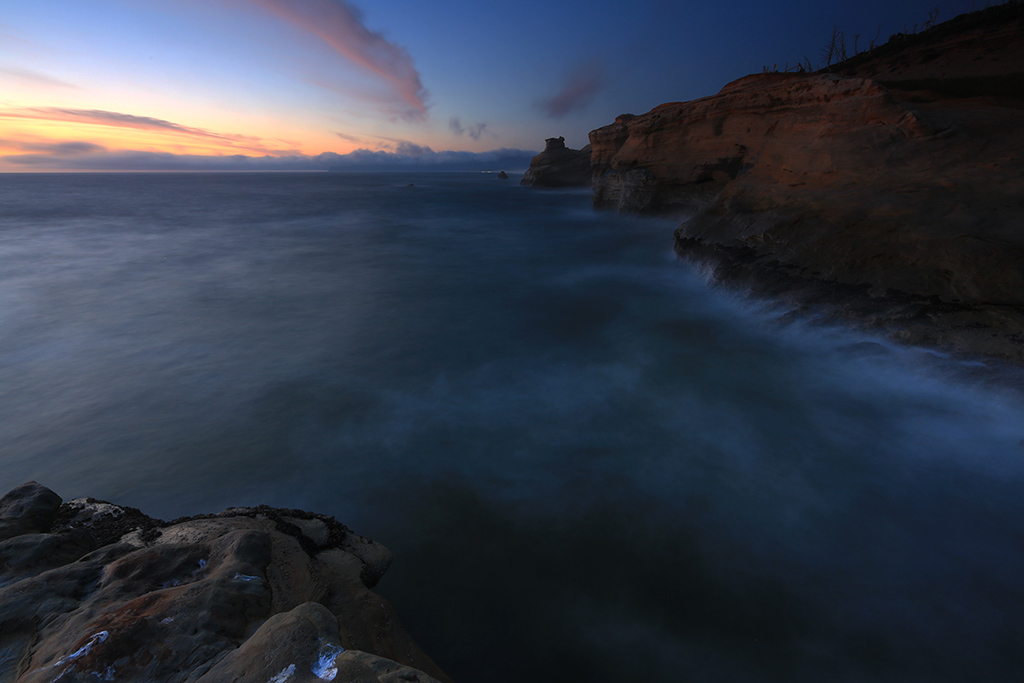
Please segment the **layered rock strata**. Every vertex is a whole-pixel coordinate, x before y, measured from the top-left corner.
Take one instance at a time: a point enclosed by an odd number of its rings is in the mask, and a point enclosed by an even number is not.
[[[569,187],[590,185],[591,177],[591,150],[589,144],[581,150],[566,148],[564,137],[546,139],[545,150],[534,157],[520,184],[525,186],[548,187]]]
[[[906,42],[906,51],[889,45],[873,59],[863,56],[839,73],[769,73],[749,76],[729,84],[716,95],[689,102],[664,104],[641,116],[626,115],[591,133],[594,205],[641,212],[678,212],[688,218],[676,232],[677,251],[727,265],[720,273],[808,291],[818,282],[817,292],[841,293],[842,308],[876,307],[875,323],[896,330],[909,341],[1024,361],[1024,92],[1006,98],[1004,84],[1022,82],[1024,47],[1024,9],[1015,4],[971,21],[955,20],[962,30],[941,26]],[[974,91],[965,90],[965,79],[977,79]]]
[[[387,548],[358,536],[332,518],[301,511],[261,507],[241,508],[164,523],[133,509],[90,499],[78,499],[63,504],[56,494],[33,482],[15,489],[0,499],[0,681],[27,683],[62,681],[272,682],[327,681],[370,683],[432,682],[449,680],[404,631],[389,604],[370,590],[389,565],[391,557]]]

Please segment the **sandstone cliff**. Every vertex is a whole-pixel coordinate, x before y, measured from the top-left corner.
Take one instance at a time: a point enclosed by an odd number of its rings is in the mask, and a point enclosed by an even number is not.
[[[726,263],[721,273],[805,287],[815,282],[843,290],[846,302],[875,300],[878,325],[899,327],[906,340],[1024,360],[1024,92],[1012,85],[1024,81],[1024,8],[1015,3],[963,17],[838,66],[837,73],[770,73],[748,76],[725,86],[719,94],[690,102],[665,104],[641,116],[624,116],[590,134],[595,205],[631,211],[676,211],[689,217],[677,232],[677,250]]]
[[[54,492],[30,482],[0,498],[0,681],[34,682],[99,680],[193,682],[269,681],[273,683],[332,680],[363,683],[435,682],[449,680],[406,634],[388,603],[370,590],[391,562],[386,548],[356,535],[330,517],[294,510],[243,508],[164,523],[133,509],[84,498],[64,503]]]
[[[547,138],[545,150],[533,158],[529,167],[521,181],[520,185],[543,187],[566,187],[590,185],[591,173],[591,151],[589,145],[580,150],[569,149],[565,145],[564,137]]]

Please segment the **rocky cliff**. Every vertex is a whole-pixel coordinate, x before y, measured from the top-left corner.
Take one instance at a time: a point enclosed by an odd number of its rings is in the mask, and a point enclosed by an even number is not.
[[[47,681],[290,682],[332,680],[363,683],[437,682],[449,680],[406,634],[388,603],[370,590],[391,562],[387,548],[354,534],[331,517],[295,510],[241,508],[164,523],[129,508],[86,498],[63,503],[54,492],[30,482],[0,498],[0,681],[30,683]]]
[[[580,150],[574,150],[566,147],[564,137],[546,139],[545,150],[534,157],[520,184],[525,186],[548,187],[590,186],[591,176],[591,150],[589,145]]]
[[[1014,3],[959,18],[916,36],[902,37],[837,67],[836,73],[768,73],[748,76],[725,86],[717,95],[689,102],[664,104],[641,116],[624,116],[590,134],[595,205],[630,211],[677,212],[688,217],[675,236],[678,251],[717,262],[724,277],[742,277],[781,289],[828,292],[841,309],[868,311],[877,325],[898,330],[905,340],[1024,360],[1024,90],[1016,86],[1024,81],[1024,6]]]

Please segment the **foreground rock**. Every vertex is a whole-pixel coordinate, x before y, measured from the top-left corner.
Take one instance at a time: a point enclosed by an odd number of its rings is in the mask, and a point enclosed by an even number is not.
[[[595,205],[639,212],[676,212],[690,216],[675,234],[678,252],[715,262],[722,278],[743,278],[772,291],[804,292],[808,299],[828,299],[841,311],[872,310],[871,320],[907,341],[1024,361],[1024,92],[1016,86],[1024,81],[1024,7],[1014,3],[949,22],[925,34],[899,39],[873,56],[865,54],[833,74],[758,74],[730,83],[717,95],[690,102],[665,104],[641,116],[624,116],[590,134]]]
[[[0,622],[0,681],[34,682],[99,680],[192,682],[255,681],[277,683],[328,680],[364,683],[449,680],[406,634],[388,603],[370,590],[391,562],[388,549],[353,533],[332,518],[300,511],[261,507],[243,508],[164,523],[133,509],[89,499],[78,499],[62,505],[55,493],[33,482],[19,487],[0,499]]]
[[[590,186],[591,181],[591,146],[589,145],[580,150],[569,149],[565,145],[564,137],[546,139],[546,146],[544,151],[534,157],[520,184],[525,186],[552,187]]]

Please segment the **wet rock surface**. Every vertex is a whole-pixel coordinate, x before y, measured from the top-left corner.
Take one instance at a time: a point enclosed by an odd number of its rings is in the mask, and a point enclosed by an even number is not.
[[[891,331],[898,340],[1024,362],[1024,89],[1024,7],[1016,3],[957,18],[916,36],[903,37],[837,67],[834,73],[765,73],[738,79],[710,98],[662,105],[641,116],[625,115],[591,133],[594,205],[636,212],[672,212],[687,217],[675,234],[678,253],[714,264],[721,280],[759,281],[759,289],[813,290],[850,314],[859,308],[878,310],[868,318]]]
[[[7,538],[0,543],[0,681],[231,681],[445,681],[449,680],[407,635],[389,604],[370,590],[390,564],[388,549],[353,533],[331,517],[298,510],[252,507],[163,522],[136,510],[93,499],[78,499],[62,504],[58,495],[33,482],[15,489],[0,500],[0,517]]]

